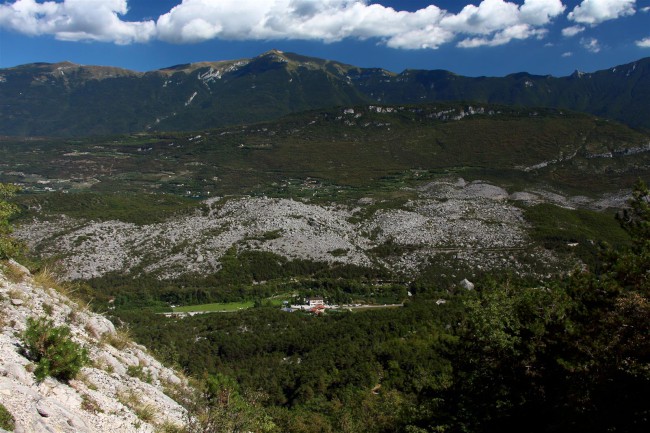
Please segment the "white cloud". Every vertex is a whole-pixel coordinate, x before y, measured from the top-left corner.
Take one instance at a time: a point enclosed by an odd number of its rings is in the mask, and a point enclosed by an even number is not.
[[[513,40],[527,39],[532,37],[541,38],[546,34],[546,30],[542,27],[564,11],[565,7],[560,0],[528,0],[520,7],[513,3],[496,0],[484,0],[479,6],[467,5],[458,14],[445,16],[441,21],[440,25],[451,30],[457,34],[481,35],[477,37],[469,37],[460,41],[457,46],[465,48],[473,48],[483,46],[496,46],[506,44]]]
[[[529,26],[525,24],[521,24],[506,28],[502,31],[496,33],[490,38],[476,37],[478,38],[468,38],[461,41],[456,45],[463,48],[474,48],[482,46],[497,46],[506,44],[513,40],[521,40],[536,37],[540,39],[546,34],[546,30],[542,29],[533,29]]]
[[[57,39],[74,41],[81,40],[89,40],[127,44],[135,42],[145,42],[151,39],[155,34],[155,25],[154,21],[128,22],[121,20],[119,16],[128,13],[127,0],[73,0],[37,2],[33,0],[16,0],[16,2],[0,4],[0,27],[34,36],[48,34],[54,35]]]
[[[634,7],[637,0],[583,0],[581,4],[575,7],[568,15],[568,19],[579,23],[591,25],[596,25],[609,20],[620,18],[620,17],[633,15],[635,11]]]
[[[573,53],[571,52],[565,52],[561,55],[563,58],[567,58],[573,56]]]
[[[580,40],[580,44],[588,51],[593,53],[597,53],[601,51],[601,48],[598,40],[594,38],[583,38]]]
[[[644,7],[640,8],[640,11],[645,13],[650,12],[650,6],[646,7]]]
[[[648,37],[641,40],[635,42],[638,47],[645,48],[650,48],[650,37]]]
[[[525,22],[532,25],[543,25],[547,24],[555,17],[563,13],[565,9],[565,7],[560,0],[555,1],[541,0],[527,0],[520,8],[522,17]]]
[[[572,37],[584,31],[585,27],[577,25],[575,26],[567,27],[562,30],[562,35],[566,37]]]
[[[455,15],[434,5],[412,12],[400,11],[364,0],[184,0],[155,21],[127,22],[121,18],[128,12],[127,0],[64,0],[58,1],[15,0],[11,3],[0,4],[0,27],[31,35],[52,34],[58,39],[108,41],[123,44],[148,41],[154,39],[175,43],[195,43],[213,39],[232,40],[257,40],[294,39],[333,42],[348,38],[363,39],[373,38],[390,47],[402,49],[436,48],[459,39],[462,47],[505,44],[514,39],[541,38],[546,34],[545,26],[566,10],[561,0],[526,0],[520,5],[511,0],[483,0],[477,5],[468,5]]]
[[[441,21],[440,25],[458,33],[481,34],[487,34],[504,31],[510,27],[523,25],[536,26],[542,26],[549,23],[552,19],[563,12],[565,8],[559,0],[526,0],[524,4],[520,6],[514,3],[498,0],[484,0],[478,6],[470,5],[465,6],[458,14],[448,14]]]

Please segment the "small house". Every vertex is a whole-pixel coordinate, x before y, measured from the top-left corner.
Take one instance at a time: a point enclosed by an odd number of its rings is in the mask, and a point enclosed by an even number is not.
[[[311,297],[307,299],[309,307],[310,308],[312,308],[320,306],[324,306],[324,299],[321,297]]]

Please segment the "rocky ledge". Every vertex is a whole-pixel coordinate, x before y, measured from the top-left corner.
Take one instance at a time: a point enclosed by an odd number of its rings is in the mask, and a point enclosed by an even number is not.
[[[111,432],[115,433],[173,431],[182,427],[187,416],[182,406],[167,395],[176,395],[187,387],[186,380],[170,369],[165,367],[148,353],[145,347],[133,343],[123,331],[117,330],[109,320],[84,308],[59,291],[58,286],[42,275],[33,277],[27,269],[15,262],[0,263],[0,402],[15,419],[15,433],[68,432],[72,433]],[[63,383],[49,377],[39,382],[33,374],[34,365],[24,356],[22,335],[30,318],[47,317],[56,326],[67,325],[70,329],[72,339],[88,351],[90,364],[82,369],[75,379]]]

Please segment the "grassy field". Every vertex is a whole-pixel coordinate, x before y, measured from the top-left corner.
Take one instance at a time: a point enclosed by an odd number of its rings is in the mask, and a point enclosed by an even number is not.
[[[243,302],[215,303],[183,306],[179,307],[175,307],[171,310],[175,313],[212,312],[232,312],[252,308],[256,305],[253,301],[245,301]],[[264,305],[281,306],[283,301],[284,300],[274,298],[262,301]]]
[[[252,308],[254,305],[253,301],[247,301],[245,302],[217,303],[183,306],[179,307],[175,307],[172,309],[174,313],[181,313],[204,312],[231,312],[240,310],[245,309]]]

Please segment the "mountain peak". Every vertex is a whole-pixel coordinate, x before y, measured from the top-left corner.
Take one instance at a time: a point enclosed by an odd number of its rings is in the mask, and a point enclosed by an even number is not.
[[[262,57],[271,55],[284,56],[285,53],[283,51],[276,49],[272,49],[270,50],[265,52],[258,56],[258,57]]]
[[[282,62],[288,63],[290,60],[288,56],[282,51],[275,49],[273,49],[266,52],[265,52],[251,60],[264,59],[269,59]]]
[[[66,61],[58,62],[51,65],[53,66],[51,67],[56,68],[76,67],[78,67],[83,66],[70,61],[64,60]]]
[[[576,69],[570,76],[570,77],[575,78],[581,78],[586,75],[588,74],[586,72],[580,71]]]

